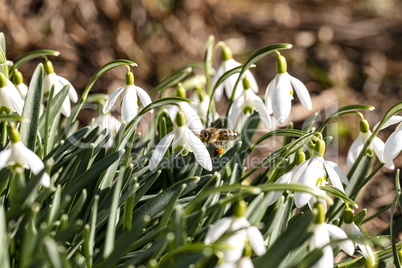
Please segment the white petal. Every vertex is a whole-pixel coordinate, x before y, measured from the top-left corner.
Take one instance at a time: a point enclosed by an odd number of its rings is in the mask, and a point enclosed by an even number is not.
[[[277,74],[276,79],[277,79],[276,83],[276,87],[274,88],[273,95],[273,112],[275,117],[279,123],[283,123],[288,117],[290,113],[292,96],[290,93],[292,90],[288,75],[286,73],[282,74]]]
[[[374,267],[375,263],[375,257],[374,253],[372,249],[369,245],[358,242],[357,244],[366,260],[370,262],[372,267]]]
[[[313,226],[313,234],[310,241],[310,252],[317,248],[320,248],[328,244],[329,244],[330,240],[328,231],[325,225],[326,224],[318,224]]]
[[[294,173],[291,179],[291,182],[289,183],[298,183],[300,176],[301,176],[308,165],[309,161],[305,161],[296,167],[295,168]]]
[[[345,240],[346,239],[348,238],[345,232],[340,228],[334,225],[330,224],[325,224],[330,236],[335,239],[338,240],[344,240],[344,241],[339,242],[339,244],[343,250],[344,251],[349,255],[353,255],[355,248],[353,242],[350,240]]]
[[[219,101],[221,98],[223,94],[223,89],[224,83],[221,83],[216,89],[214,96],[214,99],[217,101]],[[216,73],[214,77],[213,81],[212,85],[213,84],[215,88],[215,86],[218,80],[224,73],[223,65],[221,64]]]
[[[334,260],[333,251],[331,247],[332,246],[325,246],[323,249],[322,247],[323,255],[311,268],[333,268],[333,264]]]
[[[342,183],[340,177],[336,171],[334,170],[333,166],[337,166],[336,164],[332,162],[332,165],[330,162],[324,161],[324,165],[329,177],[331,180],[333,186],[337,188],[341,191],[344,192],[344,187],[343,189]],[[345,177],[347,176],[345,175],[344,175]]]
[[[294,77],[290,75],[289,74],[291,84],[295,90],[298,97],[303,106],[310,110],[312,109],[312,104],[310,96],[308,91],[304,84],[301,81]]]
[[[244,100],[244,98],[245,97],[241,96],[235,100],[232,105],[229,111],[228,118],[228,128],[230,129],[234,129],[240,113],[241,111]]]
[[[383,154],[385,145],[383,141],[379,138],[375,136],[372,142],[372,146],[374,150],[374,151],[378,158],[380,162],[384,163],[384,158]],[[392,160],[386,163],[385,162],[385,167],[392,170],[395,168],[393,161]]]
[[[276,181],[275,180],[275,184],[288,184],[292,178],[293,175],[295,171],[295,167],[293,167],[290,171],[284,174]],[[268,205],[270,206],[271,205],[277,201],[281,195],[282,195],[283,191],[273,191],[272,193],[268,193],[272,195],[272,197]]]
[[[63,102],[62,105],[61,111],[64,116],[68,117],[70,116],[71,108],[70,102],[68,97],[66,97]]]
[[[228,231],[232,223],[232,218],[226,217],[224,218],[222,218],[212,225],[208,230],[206,234],[204,242],[208,245],[209,244],[213,243],[219,239],[226,231]]]
[[[162,139],[158,144],[156,147],[154,152],[150,160],[149,161],[149,168],[152,172],[153,169],[155,169],[162,159],[166,151],[170,145],[175,135],[176,129],[175,129],[162,138]]]
[[[147,92],[141,88],[137,86],[136,85],[136,90],[137,94],[140,99],[143,106],[145,107],[152,103],[152,101]],[[152,113],[153,113],[153,110],[149,111]]]
[[[6,165],[7,167],[8,162],[12,152],[10,148],[6,149],[0,152],[0,170],[4,168]]]
[[[347,159],[347,170],[349,171],[352,167],[361,151],[364,145],[363,146],[363,142],[362,133],[360,133],[356,140],[353,142],[348,152]]]
[[[16,85],[16,87],[18,91],[21,96],[22,99],[26,99],[25,98],[27,94],[28,88],[26,84],[22,83],[18,84],[20,85]]]
[[[395,115],[393,116],[382,126],[380,130],[384,129],[391,125],[398,123],[402,121],[402,116]],[[374,126],[373,130],[377,130],[376,129],[378,126],[380,122],[379,122]]]
[[[265,96],[265,103],[267,107],[268,114],[272,114],[273,112],[273,93],[275,89],[276,82],[276,78],[272,79],[274,80],[271,80],[266,89]]]
[[[185,131],[186,139],[190,146],[193,152],[196,159],[202,167],[209,171],[213,170],[212,169],[212,162],[208,151],[202,141],[197,137],[186,127]]]
[[[49,175],[45,172],[44,172],[41,178],[41,183],[44,187],[49,188],[50,186],[50,179]]]
[[[230,98],[232,94],[234,87],[239,76],[239,73],[236,73],[227,78],[224,83],[225,91],[226,94],[228,98]],[[232,58],[224,62],[224,71],[228,71],[241,65],[240,63],[236,61]],[[243,91],[243,87],[242,80],[240,80],[237,86],[236,91],[234,98],[235,99],[241,96]]]
[[[311,187],[316,187],[317,179],[324,176],[323,163],[321,162],[323,162],[319,157],[313,156],[308,160],[310,162],[309,163],[302,174],[301,174],[298,182]],[[302,192],[296,192],[294,196],[295,196],[295,204],[298,208],[302,207],[308,203],[312,196],[311,194]]]
[[[252,99],[256,109],[258,112],[261,120],[264,124],[266,128],[271,129],[272,127],[270,116],[267,109],[265,104],[263,102],[257,95],[253,94],[252,95]]]
[[[122,116],[122,120],[126,122],[128,122],[132,120],[137,114],[138,110],[138,102],[137,97],[136,90],[135,86],[131,85],[132,86],[127,86],[125,94],[123,97],[122,108],[121,106]]]
[[[252,226],[247,229],[248,242],[249,241],[251,247],[256,255],[260,256],[266,253],[266,247],[264,243],[264,239],[261,233],[256,226]]]
[[[103,109],[103,113],[105,114],[109,112],[111,110],[117,99],[123,91],[124,89],[124,87],[121,87],[112,92],[106,101],[106,102]]]
[[[390,135],[385,144],[384,150],[383,153],[383,159],[385,163],[387,163],[391,161],[399,154],[402,149],[402,127],[400,128],[399,128],[394,132]]]
[[[22,114],[24,103],[24,101],[18,91],[15,87],[11,82],[7,82],[7,85],[5,89],[8,97],[11,104],[15,110],[19,115],[23,115]]]
[[[33,152],[26,147],[20,142],[16,143],[18,144],[14,144],[19,147],[19,150],[23,153],[25,162],[27,163],[33,174],[37,174],[45,168],[44,164],[40,158]]]
[[[224,254],[224,258],[226,262],[232,263],[236,262],[241,259],[245,245],[245,230],[240,230],[242,231],[238,231],[223,241],[226,247],[230,247],[228,249],[222,250],[223,254]]]
[[[186,125],[198,135],[204,127],[200,118],[193,108],[187,103],[183,102],[180,102],[179,104],[181,108],[181,109],[185,115],[186,119]]]
[[[347,176],[339,166],[335,163],[331,161],[325,161],[326,164],[333,168],[333,169],[337,174],[341,180],[345,185],[348,185],[348,180]]]
[[[74,103],[76,103],[78,100],[78,96],[76,91],[72,84],[66,79],[63,77],[57,75],[57,77],[60,82],[62,86],[69,85],[69,91],[68,96],[70,100]]]
[[[240,259],[235,268],[254,268],[254,266],[250,258],[248,257],[242,257],[242,259]]]

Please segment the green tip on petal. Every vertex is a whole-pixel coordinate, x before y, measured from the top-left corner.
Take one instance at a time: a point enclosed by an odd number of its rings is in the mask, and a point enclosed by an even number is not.
[[[319,142],[318,140],[314,147],[314,155],[319,157],[323,157],[324,154],[326,149],[326,145],[324,140],[320,139]]]
[[[353,222],[354,218],[353,212],[352,209],[348,208],[347,207],[344,211],[343,215],[343,219],[346,224],[351,224]]]
[[[12,143],[16,143],[20,141],[20,134],[18,130],[17,130],[14,122],[11,122],[10,124],[11,128],[8,128],[8,133],[10,137],[10,139]]]
[[[230,48],[226,46],[223,46],[222,51],[222,60],[225,61],[233,58],[233,56],[232,52]]]
[[[183,83],[178,83],[178,86],[176,90],[176,95],[179,97],[186,98],[186,91],[182,84]]]
[[[249,106],[245,106],[242,111],[244,115],[245,114],[250,113],[250,115],[253,111],[253,108]]]
[[[15,69],[14,72],[13,78],[13,82],[15,85],[19,85],[23,83],[23,76],[21,72],[19,70]]]
[[[315,203],[314,207],[317,211],[317,216],[314,223],[317,224],[323,224],[325,221],[325,216],[324,207],[322,203],[318,202],[316,203]]]
[[[306,159],[305,153],[301,150],[296,154],[296,165],[299,165],[305,161]]]
[[[4,74],[0,72],[0,88],[3,88],[7,86],[7,80]]]
[[[366,133],[368,132],[370,127],[368,121],[364,119],[363,118],[360,122],[360,130],[362,133]]]
[[[182,127],[185,126],[186,122],[186,119],[184,113],[181,111],[179,111],[176,116],[175,121],[178,127]]]
[[[276,61],[277,71],[278,74],[286,73],[287,71],[287,63],[285,57],[284,58],[281,54],[280,57],[279,55]]]
[[[128,85],[134,85],[134,76],[132,72],[127,72],[125,78],[125,84]]]
[[[48,60],[46,60],[44,66],[45,73],[48,75],[54,73],[54,68],[52,62]]]
[[[245,214],[247,209],[247,205],[245,201],[244,200],[240,200],[235,204],[234,211],[234,216],[238,218],[244,217]]]

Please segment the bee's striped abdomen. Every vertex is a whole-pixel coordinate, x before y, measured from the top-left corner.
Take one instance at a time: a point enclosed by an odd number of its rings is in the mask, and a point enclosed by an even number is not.
[[[237,140],[240,136],[240,135],[237,131],[228,129],[220,129],[219,134],[219,140]]]

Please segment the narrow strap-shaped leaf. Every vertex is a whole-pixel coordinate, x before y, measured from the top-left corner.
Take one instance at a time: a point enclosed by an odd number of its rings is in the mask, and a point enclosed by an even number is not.
[[[32,151],[35,151],[35,146],[39,120],[40,108],[42,101],[43,91],[42,93],[43,83],[43,77],[44,69],[42,64],[39,64],[35,70],[30,82],[27,95],[25,101],[22,116],[26,119],[21,122],[20,131],[21,141],[26,147]]]
[[[395,237],[396,236],[393,223],[394,221],[394,215],[396,207],[398,203],[398,201],[401,195],[401,192],[399,178],[399,168],[398,170],[395,177],[396,190],[397,192],[392,204],[390,216],[390,236],[392,244],[391,243],[394,260],[395,267],[400,268],[401,266],[401,261],[399,258],[398,249],[397,251]]]
[[[55,220],[57,213],[60,213],[60,209],[61,191],[61,187],[62,186],[58,185],[54,196],[53,198],[51,210],[50,208],[47,222],[50,226]]]
[[[170,200],[166,207],[162,217],[160,221],[159,226],[158,228],[161,229],[165,227],[167,225],[170,218],[174,209],[175,209],[175,205],[178,199],[186,187],[186,185],[182,185],[181,188],[178,188],[175,193]],[[178,212],[180,214],[180,218],[182,215],[182,210]],[[184,232],[184,229],[181,228],[180,231]],[[175,215],[176,219],[178,216],[179,215]]]
[[[4,250],[10,248],[9,247],[9,238],[7,230],[7,221],[4,208],[2,204],[0,204],[0,243],[1,247],[3,250],[0,250],[0,262],[4,268],[10,268],[9,250]]]
[[[358,205],[343,192],[337,188],[333,186],[321,186],[320,188],[329,193],[343,200],[343,201],[348,203],[353,206],[357,206]]]
[[[57,51],[52,50],[48,50],[44,49],[46,50],[38,50],[30,52],[24,55],[15,61],[14,65],[10,68],[10,74],[13,75],[15,69],[19,68],[21,65],[31,60],[39,57],[50,56],[58,56],[60,53]]]

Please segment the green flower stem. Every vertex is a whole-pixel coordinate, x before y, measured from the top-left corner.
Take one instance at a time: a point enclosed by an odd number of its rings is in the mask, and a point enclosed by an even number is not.
[[[45,122],[45,128],[44,139],[45,139],[43,151],[45,153],[42,155],[46,156],[48,154],[49,136],[49,131],[50,117],[50,113],[52,105],[55,87],[53,85],[49,94],[47,104]]]
[[[233,89],[232,94],[229,99],[228,107],[227,107],[224,126],[226,127],[227,125],[227,120],[230,109],[234,101],[235,96],[237,87],[244,74],[251,66],[253,64],[262,58],[275,51],[285,49],[289,49],[293,46],[290,44],[283,43],[283,44],[280,43],[263,48],[254,53],[246,62],[242,67],[238,78],[235,84]]]
[[[136,136],[135,134],[135,130],[134,130],[130,137],[126,146],[125,159],[124,163],[124,167],[128,167],[131,154],[133,144]]]
[[[60,53],[58,51],[52,50],[48,50],[44,49],[46,50],[38,50],[30,52],[24,55],[15,61],[13,65],[10,69],[10,74],[12,75],[14,74],[14,70],[18,68],[23,64],[36,58],[41,57],[45,58],[46,61],[47,59],[46,55],[51,56],[58,56]]]

